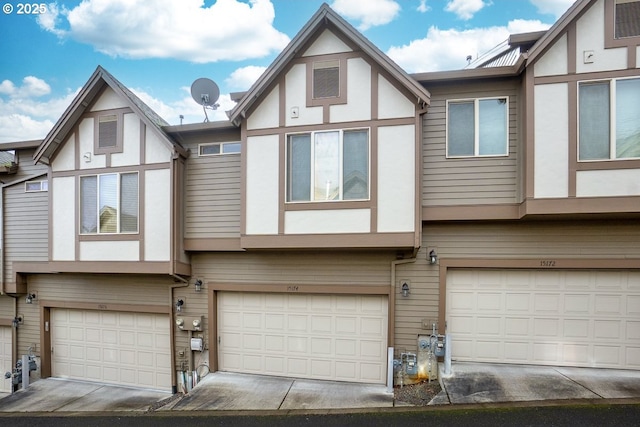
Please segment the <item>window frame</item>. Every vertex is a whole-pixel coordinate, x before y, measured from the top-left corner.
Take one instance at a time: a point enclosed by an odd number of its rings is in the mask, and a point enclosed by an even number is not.
[[[308,59],[303,62],[306,67],[306,91],[307,107],[321,106],[326,107],[332,105],[347,104],[347,92],[348,88],[347,79],[347,71],[348,59],[354,57],[344,54],[332,54],[330,55],[324,55]],[[314,65],[318,63],[327,62],[338,61],[339,74],[338,96],[315,98],[313,89],[314,87]]]
[[[284,177],[285,189],[284,193],[285,204],[292,205],[298,204],[327,203],[341,203],[364,202],[371,201],[371,174],[372,166],[371,164],[372,152],[371,127],[354,127],[356,128],[332,129],[325,129],[316,131],[298,132],[285,133],[284,163],[285,164]],[[340,178],[339,195],[339,199],[329,200],[317,200],[313,199],[315,184],[315,135],[323,133],[331,133],[334,132],[339,132],[339,174]],[[344,133],[353,132],[366,131],[367,139],[367,197],[358,199],[344,199]],[[310,161],[310,200],[289,200],[290,194],[289,188],[290,184],[289,177],[289,145],[290,137],[297,135],[310,135],[311,154]]]
[[[576,82],[577,87],[576,92],[576,109],[577,113],[576,118],[577,125],[576,146],[576,159],[578,163],[615,162],[622,162],[627,161],[640,160],[640,156],[634,157],[617,157],[617,101],[617,82],[627,80],[638,80],[640,83],[640,76],[629,76],[627,77],[615,77],[602,79],[582,80]],[[609,93],[609,157],[596,159],[580,159],[580,144],[581,140],[580,131],[580,91],[581,85],[597,84],[598,83],[608,83]]]
[[[48,182],[47,178],[42,180],[30,180],[25,182],[25,193],[27,193],[48,192]],[[39,183],[39,189],[29,189],[29,185],[32,184],[37,184],[35,183]]]
[[[204,143],[198,144],[198,157],[206,157],[228,155],[237,155],[241,153],[241,141],[229,141],[227,142],[220,142]],[[216,146],[216,145],[220,147],[220,153],[203,153],[203,148],[212,146]],[[226,146],[232,146],[238,146],[238,151],[232,151],[226,152],[225,149]]]
[[[124,171],[122,172],[113,172],[98,174],[86,174],[78,176],[78,198],[79,210],[78,233],[81,237],[94,236],[113,236],[136,235],[140,234],[140,171]],[[100,176],[117,175],[117,181],[116,193],[117,203],[117,232],[100,232]],[[137,205],[136,220],[136,231],[127,231],[123,232],[121,229],[122,219],[122,175],[137,175],[136,201]],[[84,209],[82,193],[82,178],[96,177],[96,232],[82,232],[83,220],[83,209]]]
[[[453,99],[447,99],[445,107],[445,159],[465,159],[486,158],[509,157],[510,121],[509,122],[510,110],[510,97],[506,96],[477,97]],[[505,129],[504,154],[480,154],[480,110],[479,106],[481,101],[486,100],[501,100],[502,98],[505,102]],[[473,154],[457,155],[449,155],[449,131],[451,122],[450,115],[450,104],[457,104],[468,103],[473,101],[474,109],[474,150]]]
[[[622,47],[627,47],[635,50],[640,43],[640,35],[626,37],[616,38],[615,34],[616,32],[615,18],[616,12],[616,0],[605,0],[605,47],[606,49]]]
[[[104,154],[123,153],[123,136],[124,128],[123,130],[124,114],[129,112],[121,109],[119,110],[110,110],[98,113],[94,117],[94,154],[99,155]],[[100,119],[109,116],[115,116],[116,128],[116,140],[114,145],[103,147],[100,146]]]

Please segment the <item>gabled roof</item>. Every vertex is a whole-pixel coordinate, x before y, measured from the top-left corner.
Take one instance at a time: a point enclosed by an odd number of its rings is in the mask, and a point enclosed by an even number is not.
[[[187,151],[178,143],[169,137],[162,128],[169,124],[127,88],[103,68],[99,65],[87,82],[44,139],[34,154],[34,161],[48,164],[50,160],[67,138],[80,118],[102,92],[105,87],[110,87],[120,98],[124,99],[129,106],[141,119],[147,126],[155,131],[162,141],[166,143],[172,150],[184,156],[188,155]]]
[[[577,0],[554,24],[533,46],[529,51],[527,59],[527,66],[535,62],[536,58],[545,52],[564,32],[567,26],[577,18],[596,2],[598,0]]]
[[[346,37],[380,65],[384,70],[388,72],[409,91],[415,94],[419,103],[430,104],[430,94],[425,88],[413,79],[401,68],[326,4],[324,2],[319,9],[254,84],[244,95],[237,104],[229,113],[230,121],[238,125],[252,105],[259,99],[262,94],[280,74],[289,62],[299,53],[300,49],[320,31],[324,29],[327,23],[331,23],[335,28],[343,33]]]

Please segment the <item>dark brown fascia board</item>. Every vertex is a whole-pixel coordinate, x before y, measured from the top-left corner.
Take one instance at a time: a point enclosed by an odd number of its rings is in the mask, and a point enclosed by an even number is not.
[[[555,23],[532,47],[529,51],[529,55],[527,65],[534,63],[537,57],[544,53],[547,49],[565,30],[568,25],[590,7],[590,6],[598,0],[577,0]]]
[[[511,46],[516,46],[529,44],[537,41],[547,33],[547,31],[535,31],[537,32],[532,32],[516,34],[509,35],[508,44]]]
[[[63,143],[69,133],[79,119],[84,113],[94,98],[103,88],[106,83],[101,77],[101,67],[97,67],[95,71],[60,117],[46,136],[34,154],[34,159],[37,163],[42,160],[42,162],[48,164],[52,154],[58,149],[59,145]]]
[[[0,151],[18,150],[25,149],[33,149],[39,147],[43,140],[29,140],[27,141],[20,141],[0,143]]]
[[[523,68],[527,56],[521,55],[518,61],[515,65],[506,67],[494,67],[454,70],[419,73],[411,74],[411,77],[417,81],[423,83],[454,80],[471,80],[506,77],[513,77],[519,75]]]
[[[240,92],[231,92],[230,95],[231,100],[237,103],[238,102],[246,95],[247,91],[244,91]]]
[[[361,48],[363,52],[375,61],[408,89],[416,95],[418,101],[428,105],[430,101],[430,94],[425,88],[413,79],[401,68],[340,16],[331,9],[327,4],[323,3],[318,10],[286,47],[282,51],[231,111],[228,116],[233,123],[239,124],[255,101],[259,99],[263,92],[279,75],[287,64],[324,24],[329,22]]]
[[[121,84],[113,76],[100,66],[98,66],[92,75],[44,139],[34,154],[34,161],[39,162],[48,163],[52,155],[65,140],[75,125],[92,103],[97,95],[107,86],[116,92],[121,98],[125,99],[130,108],[143,120],[148,127],[160,130],[159,136],[176,152],[183,156],[188,156],[188,152],[176,142],[169,139],[167,135],[163,133],[161,128],[151,121],[147,116],[130,98],[120,87]]]
[[[162,128],[167,134],[172,135],[182,135],[190,133],[202,132],[203,131],[217,130],[238,129],[231,121],[213,121],[215,122],[191,123],[193,124],[175,125],[165,126]]]

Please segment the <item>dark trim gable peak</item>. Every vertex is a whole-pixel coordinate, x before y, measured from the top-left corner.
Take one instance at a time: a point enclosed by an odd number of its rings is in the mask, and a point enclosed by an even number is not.
[[[339,31],[349,40],[375,61],[409,91],[416,96],[416,103],[422,107],[430,104],[430,93],[380,50],[324,2],[319,9],[278,56],[253,85],[239,100],[237,104],[229,113],[229,120],[238,127],[252,106],[278,77],[292,59],[298,54],[300,50],[320,32],[331,25],[332,29]]]
[[[81,117],[100,95],[106,87],[110,87],[117,94],[124,99],[137,116],[141,118],[147,127],[153,129],[164,142],[176,153],[187,158],[188,153],[179,143],[170,138],[162,128],[169,124],[157,114],[132,92],[102,67],[98,66],[91,76],[36,150],[34,157],[34,161],[49,164],[51,159],[71,133]]]

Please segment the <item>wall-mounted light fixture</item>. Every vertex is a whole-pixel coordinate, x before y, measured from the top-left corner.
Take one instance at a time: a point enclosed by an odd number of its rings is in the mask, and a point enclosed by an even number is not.
[[[197,279],[194,284],[196,293],[197,292],[200,292],[202,289],[202,284],[203,284],[202,280],[198,279]]]
[[[28,293],[25,300],[27,304],[32,304],[33,302],[33,300],[37,299],[37,294],[35,293],[29,292],[31,293]]]
[[[403,281],[401,285],[401,290],[403,298],[404,297],[408,297],[410,290],[409,282],[407,281]]]
[[[176,310],[176,312],[181,312],[184,304],[184,300],[182,299],[178,299],[175,304]]]
[[[435,249],[429,252],[429,260],[430,264],[434,264],[436,263],[438,258],[436,253]]]

